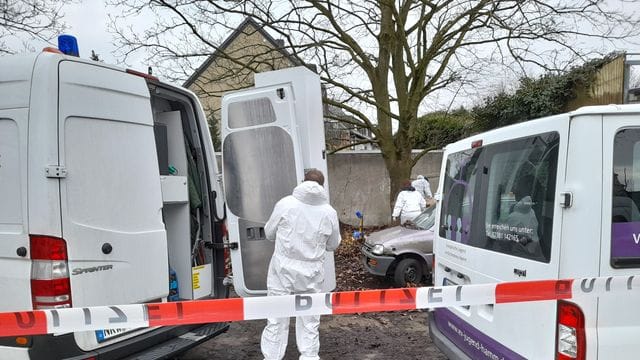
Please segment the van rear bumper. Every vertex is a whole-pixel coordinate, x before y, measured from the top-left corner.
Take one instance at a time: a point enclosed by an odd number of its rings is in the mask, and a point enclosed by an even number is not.
[[[46,335],[33,337],[33,343],[29,351],[30,359],[34,360],[55,358],[73,360],[85,359],[91,356],[99,360],[122,359],[166,359],[183,352],[228,330],[229,323],[213,323],[204,325],[165,327],[133,337],[105,347],[90,351],[83,351],[76,345],[73,334],[67,334],[59,336]]]
[[[473,360],[469,357],[444,335],[438,328],[434,318],[435,313],[432,311],[429,313],[428,320],[430,336],[432,340],[438,349],[445,354],[446,357],[450,360]]]

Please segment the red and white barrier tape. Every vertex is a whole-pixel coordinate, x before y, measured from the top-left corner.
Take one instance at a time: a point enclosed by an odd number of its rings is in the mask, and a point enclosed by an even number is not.
[[[164,303],[120,305],[0,313],[0,336],[14,336],[72,332],[104,329],[153,327],[260,319],[309,315],[326,315],[436,308],[443,307],[569,299],[587,296],[600,296],[608,294],[622,295],[636,293],[640,287],[640,278],[629,277],[605,277],[576,279],[531,281],[457,286],[444,286],[326,293],[262,297],[170,302]]]

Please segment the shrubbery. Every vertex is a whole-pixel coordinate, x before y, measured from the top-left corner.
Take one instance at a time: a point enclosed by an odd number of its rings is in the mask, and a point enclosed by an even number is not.
[[[574,67],[564,73],[549,73],[536,78],[526,77],[520,78],[518,87],[512,94],[502,91],[494,95],[486,97],[481,103],[470,110],[460,109],[450,112],[439,111],[422,116],[418,122],[415,135],[415,148],[427,148],[431,147],[440,148],[447,144],[468,136],[476,132],[480,132],[541,117],[565,112],[570,101],[574,99],[580,91],[591,86],[599,69],[620,54],[614,53],[603,58],[590,61],[580,66]]]

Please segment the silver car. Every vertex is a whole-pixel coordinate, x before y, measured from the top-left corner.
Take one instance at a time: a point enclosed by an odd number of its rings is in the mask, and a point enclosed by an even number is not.
[[[433,258],[432,249],[434,236],[435,212],[435,206],[430,206],[411,222],[376,232],[366,236],[364,244],[361,250],[362,254],[362,259],[365,269],[372,274],[392,278],[397,286],[403,287],[410,283],[418,283],[424,278],[430,278]]]

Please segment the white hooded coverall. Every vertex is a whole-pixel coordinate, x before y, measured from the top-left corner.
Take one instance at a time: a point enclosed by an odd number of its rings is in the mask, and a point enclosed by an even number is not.
[[[430,198],[432,197],[432,193],[430,188],[430,184],[427,179],[425,179],[423,175],[418,175],[416,180],[413,181],[411,185],[415,188],[416,191],[422,195],[425,200]]]
[[[320,292],[324,277],[324,266],[325,252],[336,250],[341,240],[337,212],[328,204],[328,197],[323,187],[314,181],[305,181],[294,189],[293,194],[282,199],[275,205],[273,212],[265,226],[266,239],[275,240],[275,248],[269,267],[267,279],[268,296],[271,296]],[[262,334],[261,349],[265,359],[283,359],[286,350],[289,328],[289,318],[269,318]],[[319,332],[320,316],[301,316],[296,318],[296,341],[301,359],[319,359]]]
[[[392,214],[394,219],[400,216],[401,224],[403,224],[408,220],[413,220],[423,211],[426,205],[426,201],[418,191],[403,190],[398,194]]]

